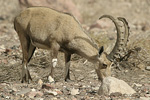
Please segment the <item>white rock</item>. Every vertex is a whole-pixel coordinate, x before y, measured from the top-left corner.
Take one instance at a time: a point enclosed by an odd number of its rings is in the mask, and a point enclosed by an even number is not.
[[[142,84],[134,83],[135,86],[140,87],[142,86]]]
[[[55,97],[53,98],[50,99],[52,100],[59,100]]]
[[[75,88],[71,89],[71,95],[75,95],[79,94],[79,89],[73,89]]]
[[[22,89],[21,91],[16,92],[16,95],[20,95],[25,94],[31,91],[30,88],[24,88],[26,89]]]
[[[144,68],[147,70],[150,71],[150,66],[148,66]]]
[[[44,100],[44,98],[33,98],[36,100]]]
[[[85,60],[83,64],[86,64],[88,60]]]
[[[43,81],[40,79],[39,78],[38,85],[41,86],[43,85]]]
[[[122,80],[116,79],[118,78],[111,77],[108,77],[104,78],[104,79],[101,86],[100,87],[98,91],[98,94],[101,95],[110,95],[112,93],[118,92],[122,94],[126,94],[130,95],[136,93],[127,83]]]
[[[33,89],[30,90],[34,92],[37,90],[33,88]]]
[[[49,93],[48,94],[56,96],[58,93],[54,91],[49,90],[45,92]]]
[[[5,50],[6,49],[4,45],[2,45],[1,44],[0,49]]]
[[[10,99],[10,97],[8,96],[4,97],[7,99]]]
[[[150,97],[140,97],[140,100],[150,100]]]
[[[98,87],[92,87],[93,90],[98,90],[100,88]]]
[[[93,70],[89,72],[94,73],[95,73],[95,70]]]
[[[53,78],[50,76],[49,75],[48,80],[50,83],[51,83],[55,82]]]

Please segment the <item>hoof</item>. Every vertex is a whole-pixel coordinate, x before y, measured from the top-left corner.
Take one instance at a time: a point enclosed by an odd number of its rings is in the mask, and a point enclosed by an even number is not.
[[[73,82],[73,80],[67,79],[65,79],[65,82]]]

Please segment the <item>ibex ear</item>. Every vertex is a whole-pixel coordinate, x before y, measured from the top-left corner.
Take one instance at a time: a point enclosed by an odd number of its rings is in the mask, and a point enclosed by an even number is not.
[[[104,47],[102,45],[99,50],[99,57],[100,57],[102,52],[104,51]]]

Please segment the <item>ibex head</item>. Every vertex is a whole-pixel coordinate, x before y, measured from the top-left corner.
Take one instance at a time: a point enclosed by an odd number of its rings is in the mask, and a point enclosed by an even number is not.
[[[114,47],[110,53],[108,55],[105,51],[104,53],[104,47],[101,47],[99,51],[99,56],[100,54],[99,60],[99,64],[97,68],[95,68],[98,75],[99,80],[101,80],[102,81],[104,77],[110,76],[111,74],[111,66],[117,62],[119,62],[125,55],[126,51],[126,47],[129,35],[129,27],[127,22],[125,18],[119,17],[118,16],[118,20],[114,19],[112,16],[108,15],[104,15],[99,18],[100,19],[106,17],[112,20],[114,23],[116,27],[117,33],[117,39]],[[122,26],[116,21],[122,21],[124,25],[124,29],[122,31]]]

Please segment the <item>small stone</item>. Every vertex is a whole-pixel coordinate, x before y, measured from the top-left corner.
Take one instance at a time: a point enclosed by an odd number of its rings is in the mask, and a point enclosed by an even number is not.
[[[16,91],[15,92],[18,90],[16,89],[18,88],[12,87],[12,91]]]
[[[142,84],[134,83],[135,86],[140,87],[142,86]]]
[[[145,70],[145,64],[141,63],[136,66],[142,70]]]
[[[26,89],[22,89],[21,91],[16,92],[16,95],[23,95],[31,91],[29,88],[24,88]]]
[[[8,60],[6,59],[2,59],[1,62],[5,64],[9,63],[8,62]]]
[[[54,91],[49,90],[45,92],[49,94],[50,95],[54,95],[55,97],[58,93]]]
[[[128,71],[129,70],[125,70],[126,74]]]
[[[85,84],[84,86],[83,84],[82,88],[86,88]]]
[[[140,97],[140,100],[150,100],[150,98],[144,97]]]
[[[150,94],[145,94],[145,97],[150,97]]]
[[[37,90],[33,88],[33,89],[30,90],[34,92]]]
[[[34,100],[46,100],[43,98],[37,98]]]
[[[0,85],[6,86],[8,84],[4,83],[1,83]]]
[[[147,70],[150,71],[150,66],[148,66],[144,68]]]
[[[29,98],[33,98],[38,95],[38,96],[42,97],[40,96],[43,96],[43,93],[39,91],[33,91],[28,93]]]
[[[43,81],[40,79],[39,78],[38,85],[41,86],[43,85]]]
[[[43,84],[42,87],[42,89],[53,89],[53,86],[49,84]]]
[[[50,99],[52,100],[59,100],[55,97],[53,98]]]
[[[83,64],[86,64],[88,60],[85,60]]]
[[[93,90],[98,90],[100,88],[98,87],[92,87]]]
[[[69,94],[69,90],[68,90],[65,88],[62,90],[63,94]]]
[[[114,92],[116,93],[111,93],[110,96],[111,98],[111,96],[116,97],[122,96],[123,95],[119,92]]]
[[[4,97],[7,99],[10,99],[10,97],[8,96]]]
[[[63,94],[60,90],[56,89],[54,90],[58,93],[56,94],[61,94],[59,95]]]
[[[50,76],[49,75],[48,80],[50,83],[51,83],[55,82],[53,78]]]
[[[133,97],[140,98],[140,93],[135,93],[131,95]]]
[[[91,100],[95,98],[93,96],[89,98],[91,99]]]
[[[8,62],[13,65],[14,64],[17,62],[15,60],[12,60]]]
[[[74,89],[74,87],[71,91],[71,95],[75,95],[79,94],[79,89]]]
[[[72,98],[72,100],[77,100],[77,98]]]
[[[0,47],[0,51],[3,52],[4,52],[6,48],[4,47],[6,46],[2,45]]]
[[[28,95],[29,98],[34,98],[35,97],[37,93],[35,92],[30,92]]]
[[[39,91],[37,91],[37,95],[42,96],[44,95],[43,92]]]

